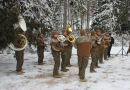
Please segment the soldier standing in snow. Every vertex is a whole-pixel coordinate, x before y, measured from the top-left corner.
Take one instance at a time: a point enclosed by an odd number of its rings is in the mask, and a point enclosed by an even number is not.
[[[110,60],[107,58],[108,52],[108,46],[110,46],[110,42],[111,40],[110,41],[108,35],[109,35],[107,31],[104,36],[104,39],[106,47],[104,51],[104,60]]]
[[[56,78],[61,78],[61,77],[58,72],[60,64],[60,52],[64,50],[63,48],[60,48],[60,43],[57,38],[58,37],[58,33],[55,31],[53,31],[52,36],[52,38],[50,42],[51,47],[51,51],[55,62],[53,72],[53,76]]]
[[[95,64],[95,68],[100,68],[100,66],[98,66],[98,62],[100,58],[101,50],[100,49],[101,45],[101,41],[99,41],[101,37],[100,36],[101,32],[102,31],[98,30],[96,31],[96,35],[95,35],[97,39],[97,42],[96,42],[98,46],[97,45],[98,49],[96,52],[97,56],[96,60],[97,59]],[[99,42],[99,43],[98,44],[98,42]]]
[[[69,60],[68,58],[67,65],[65,66],[69,67],[73,66],[70,64],[70,60],[72,52],[73,42],[71,42],[70,49],[68,53],[70,54],[68,54],[69,56]],[[67,35],[69,36],[73,34],[69,31],[67,31]]]
[[[99,60],[101,64],[105,63],[103,62],[103,58],[105,46],[105,42],[103,38],[103,34],[101,34],[100,37],[101,37],[100,42],[101,40],[101,45],[99,49],[100,51],[100,56]]]
[[[44,42],[43,38],[42,37],[42,33],[38,33],[38,38],[36,39],[37,43],[37,47],[38,61],[38,65],[43,65],[44,63],[43,64],[44,52],[44,48],[46,45]]]
[[[64,30],[62,31],[63,37],[64,35],[66,39],[63,43],[64,51],[61,52],[62,63],[61,66],[61,71],[66,72],[70,69],[66,69],[66,65],[69,58],[70,60],[70,57],[68,57],[69,55],[70,48],[71,44],[72,43],[68,41],[67,32],[68,31]]]
[[[96,41],[97,43],[97,39],[95,35],[96,34],[95,30],[92,30],[91,33],[91,37],[90,35],[92,47],[90,51],[92,52],[90,52],[91,54],[92,61],[91,62],[90,71],[91,73],[96,72],[94,69],[94,67],[97,61],[97,55],[98,47]]]
[[[16,68],[17,74],[20,75],[26,72],[22,71],[22,68],[24,60],[24,50],[26,49],[24,49],[20,51],[15,51],[17,63]],[[17,38],[16,46],[17,48],[21,48],[23,46],[21,45],[20,44],[20,40],[21,39]],[[24,36],[26,32],[21,30],[21,32]]]
[[[86,32],[83,28],[80,32],[81,36],[78,37],[75,42],[74,47],[77,48],[78,63],[79,69],[79,74],[80,80],[81,82],[85,82],[88,80],[83,78],[85,78],[85,71],[88,64],[88,62],[90,54],[91,43],[91,39],[85,35],[86,33]]]

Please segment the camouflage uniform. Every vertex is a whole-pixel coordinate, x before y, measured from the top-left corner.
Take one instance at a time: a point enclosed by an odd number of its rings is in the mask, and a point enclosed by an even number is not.
[[[90,71],[94,70],[94,67],[97,61],[97,56],[96,51],[91,51],[91,55],[92,61],[90,67]]]
[[[58,53],[52,53],[53,57],[55,62],[53,71],[53,75],[58,75],[59,74],[58,71],[60,64],[60,54]]]
[[[66,69],[67,61],[69,61],[69,51],[63,51],[62,53],[61,51],[61,56],[62,60],[61,69]]]
[[[24,55],[23,51],[17,51],[15,52],[16,56],[17,63],[16,68],[17,73],[18,72],[22,71],[22,67],[24,60]]]
[[[98,62],[100,58],[100,50],[96,51],[96,61],[95,66],[98,66]]]
[[[108,46],[110,46],[111,39],[110,41],[108,36],[105,35],[109,33],[107,31],[104,36],[104,39],[106,47],[104,51],[104,60],[107,60],[108,50]]]
[[[91,32],[91,41],[92,47],[90,51],[91,51],[90,54],[91,52],[91,56],[92,60],[90,68],[90,72],[97,72],[93,69],[95,68],[93,67],[98,65],[99,54],[98,47],[96,41],[97,41],[97,37],[95,35],[95,31],[93,29]]]
[[[74,46],[77,50],[78,62],[79,70],[79,74],[78,74],[80,78],[80,80],[82,80],[87,81],[83,79],[86,77],[85,76],[85,71],[88,64],[88,60],[90,55],[91,41],[91,39],[89,37],[85,36],[86,31],[85,30],[81,30],[80,32],[81,36],[78,37],[75,42]]]
[[[44,54],[44,46],[46,46],[46,45],[41,37],[39,37],[36,39],[37,43],[37,50],[38,60],[38,64],[41,65],[43,64]]]
[[[84,79],[85,77],[85,71],[88,64],[88,62],[89,56],[86,56],[82,57],[78,57],[78,61],[79,71],[79,75],[80,79]]]
[[[39,65],[41,63],[43,63],[44,55],[44,48],[37,48],[38,61]]]
[[[63,70],[67,71],[70,69],[66,69],[67,62],[70,62],[69,52],[70,50],[71,42],[68,41],[68,36],[65,36],[66,40],[62,43],[59,43],[63,46],[61,47],[64,47],[64,51],[61,52],[62,63],[61,66],[61,71],[65,71]],[[63,30],[62,33],[66,32],[66,30]]]
[[[104,50],[104,59],[107,59],[108,49],[108,48],[107,46]]]
[[[57,39],[57,38],[53,36],[56,34],[58,35],[59,34],[55,31],[53,31],[52,36],[52,38],[50,42],[51,48],[51,50],[55,64],[54,65],[53,71],[53,75],[55,78],[59,78],[61,77],[56,75],[59,75],[58,70],[59,70],[60,62],[60,52],[64,50],[63,48],[60,48],[60,43]]]
[[[104,49],[100,49],[99,52],[100,52],[99,55],[100,56],[99,59],[100,62],[104,62],[103,61]]]
[[[70,65],[70,60],[72,52],[72,45],[68,53],[68,58],[67,65]]]

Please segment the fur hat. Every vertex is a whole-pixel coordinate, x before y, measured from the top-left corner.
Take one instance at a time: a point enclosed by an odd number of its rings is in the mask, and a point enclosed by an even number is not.
[[[63,30],[62,33],[67,32],[66,30]]]
[[[83,28],[80,32],[81,35],[85,35],[86,32]]]
[[[95,31],[97,32],[95,33],[101,32],[99,29]]]
[[[91,36],[95,36],[95,32],[96,34],[95,30],[92,30],[91,32]]]
[[[52,34],[52,38],[54,38],[54,35],[57,35],[55,34],[59,35],[58,34],[57,31],[53,31]]]
[[[105,32],[105,34],[110,34],[107,32]]]

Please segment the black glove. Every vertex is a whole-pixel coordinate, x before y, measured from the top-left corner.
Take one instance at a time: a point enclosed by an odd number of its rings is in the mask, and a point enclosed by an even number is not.
[[[96,39],[96,44],[99,45],[97,42],[97,41]]]

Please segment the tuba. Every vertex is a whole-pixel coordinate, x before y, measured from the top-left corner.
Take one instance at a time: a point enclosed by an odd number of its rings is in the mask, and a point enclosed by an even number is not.
[[[73,35],[69,35],[71,36],[67,36],[69,37],[67,38],[69,42],[74,42],[75,40],[75,36]],[[72,32],[72,28],[70,24],[68,24],[66,30]]]
[[[19,44],[23,47],[20,48],[16,47],[15,44],[10,43],[8,46],[12,49],[16,51],[20,51],[24,49],[25,49],[25,48],[27,45],[27,40],[26,36],[25,36],[22,34],[18,34],[18,39],[19,37],[20,41],[18,44]],[[19,28],[19,27],[24,31],[26,31],[26,24],[22,16],[20,15],[18,16],[19,22],[13,25],[14,29]]]

